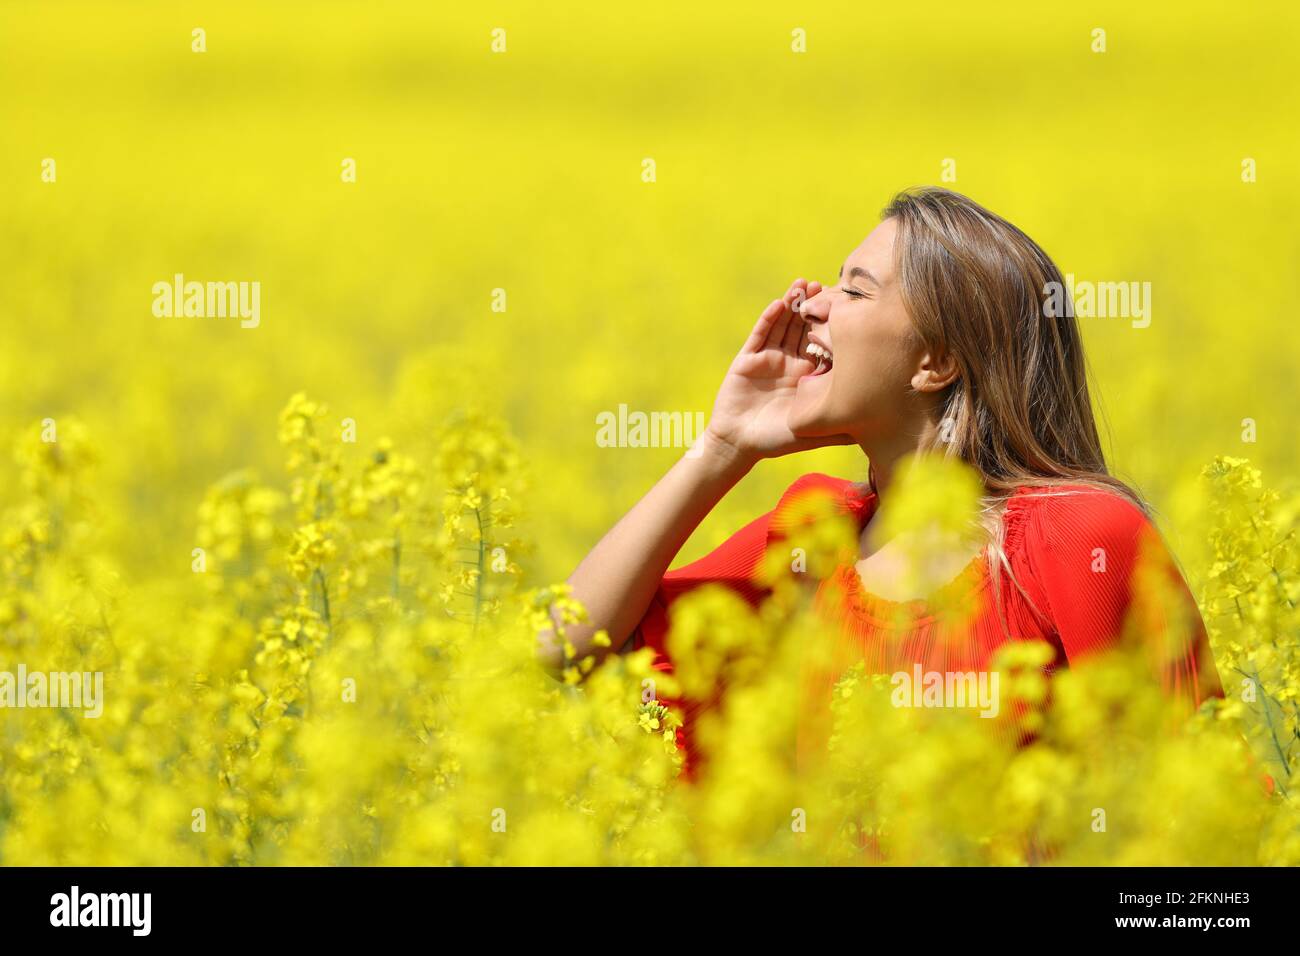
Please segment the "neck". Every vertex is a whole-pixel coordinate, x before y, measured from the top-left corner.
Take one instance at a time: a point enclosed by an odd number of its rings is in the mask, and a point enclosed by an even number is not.
[[[906,456],[914,454],[934,453],[940,433],[938,424],[928,416],[897,430],[893,435],[858,441],[859,445],[870,461],[873,488],[882,502],[898,467]]]

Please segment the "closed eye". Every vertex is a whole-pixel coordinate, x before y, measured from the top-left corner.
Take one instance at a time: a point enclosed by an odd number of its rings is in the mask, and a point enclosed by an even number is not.
[[[856,299],[866,299],[870,297],[869,295],[851,287],[845,287],[841,290],[847,295]]]

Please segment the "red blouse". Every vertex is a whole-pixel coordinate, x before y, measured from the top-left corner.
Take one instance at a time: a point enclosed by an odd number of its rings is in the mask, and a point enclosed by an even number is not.
[[[927,672],[979,671],[985,668],[996,649],[1009,639],[1046,640],[1056,651],[1048,673],[1116,643],[1131,599],[1131,576],[1144,541],[1187,605],[1193,628],[1192,641],[1159,676],[1166,691],[1186,697],[1190,706],[1223,693],[1202,620],[1190,591],[1155,529],[1139,509],[1119,495],[1065,482],[1050,489],[1021,488],[1009,499],[1004,515],[1004,549],[1012,572],[1025,594],[1004,576],[995,590],[985,558],[980,557],[940,591],[973,599],[974,617],[959,624],[932,612],[925,601],[893,602],[866,592],[853,564],[843,564],[819,583],[815,605],[839,625],[832,669],[813,678],[813,698],[826,706],[814,708],[824,716],[829,711],[830,691],[843,668],[861,659],[871,673],[892,673],[919,665]],[[754,576],[765,550],[785,537],[792,523],[791,508],[799,497],[820,489],[833,493],[838,510],[854,516],[862,529],[875,511],[877,496],[864,486],[821,474],[807,474],[789,487],[774,510],[749,523],[709,555],[666,574],[634,636],[634,648],[652,647],[657,671],[672,673],[673,664],[665,648],[671,603],[690,589],[709,582],[725,585],[756,607],[767,595]],[[663,699],[684,718],[677,740],[685,755],[684,777],[694,779],[702,763],[692,735],[695,719],[718,703],[725,688],[720,688],[706,700]],[[802,709],[798,748],[801,755],[824,740],[825,725]],[[1051,496],[1040,492],[1067,490],[1079,493]],[[1104,572],[1098,562],[1096,549],[1104,549]]]

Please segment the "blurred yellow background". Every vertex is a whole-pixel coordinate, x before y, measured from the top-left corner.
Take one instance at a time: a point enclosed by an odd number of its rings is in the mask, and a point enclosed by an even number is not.
[[[1293,482],[1299,334],[1292,316],[1297,258],[1295,4],[849,4],[20,3],[0,5],[0,403],[0,426],[13,435],[46,417],[81,416],[103,451],[104,534],[130,577],[187,572],[197,506],[208,484],[247,464],[278,480],[277,413],[299,389],[355,421],[364,447],[386,434],[414,446],[452,407],[472,403],[503,414],[519,438],[533,480],[524,508],[536,549],[525,570],[534,582],[562,579],[604,530],[670,465],[680,450],[597,447],[596,415],[616,410],[707,412],[724,370],[759,311],[797,276],[829,280],[896,190],[930,182],[962,191],[1016,223],[1080,280],[1151,282],[1153,315],[1148,329],[1121,319],[1082,319],[1113,469],[1152,496],[1179,550],[1196,553],[1200,535],[1180,509],[1181,491],[1216,453],[1252,458],[1272,485]],[[704,524],[680,557],[695,557],[763,510],[796,475],[816,469],[859,478],[866,466],[857,450],[835,449],[764,464]],[[260,281],[261,325],[244,330],[233,320],[154,317],[152,286],[178,273],[197,281]],[[1241,440],[1246,418],[1256,422],[1257,442]],[[346,158],[356,160],[355,184],[340,175]],[[506,290],[506,311],[492,310],[494,289]]]

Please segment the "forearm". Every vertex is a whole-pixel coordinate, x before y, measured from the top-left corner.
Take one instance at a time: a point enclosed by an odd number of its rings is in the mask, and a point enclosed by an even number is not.
[[[610,529],[567,579],[577,599],[588,609],[589,623],[565,626],[565,635],[575,648],[577,660],[591,654],[598,659],[624,644],[645,613],[662,578],[675,556],[703,519],[752,466],[755,460],[704,434],[694,448],[700,454],[683,456],[623,518]],[[564,667],[563,648],[551,631],[539,635],[539,657],[550,672],[558,674]],[[597,647],[591,642],[597,630],[605,629],[611,640],[611,647]]]

